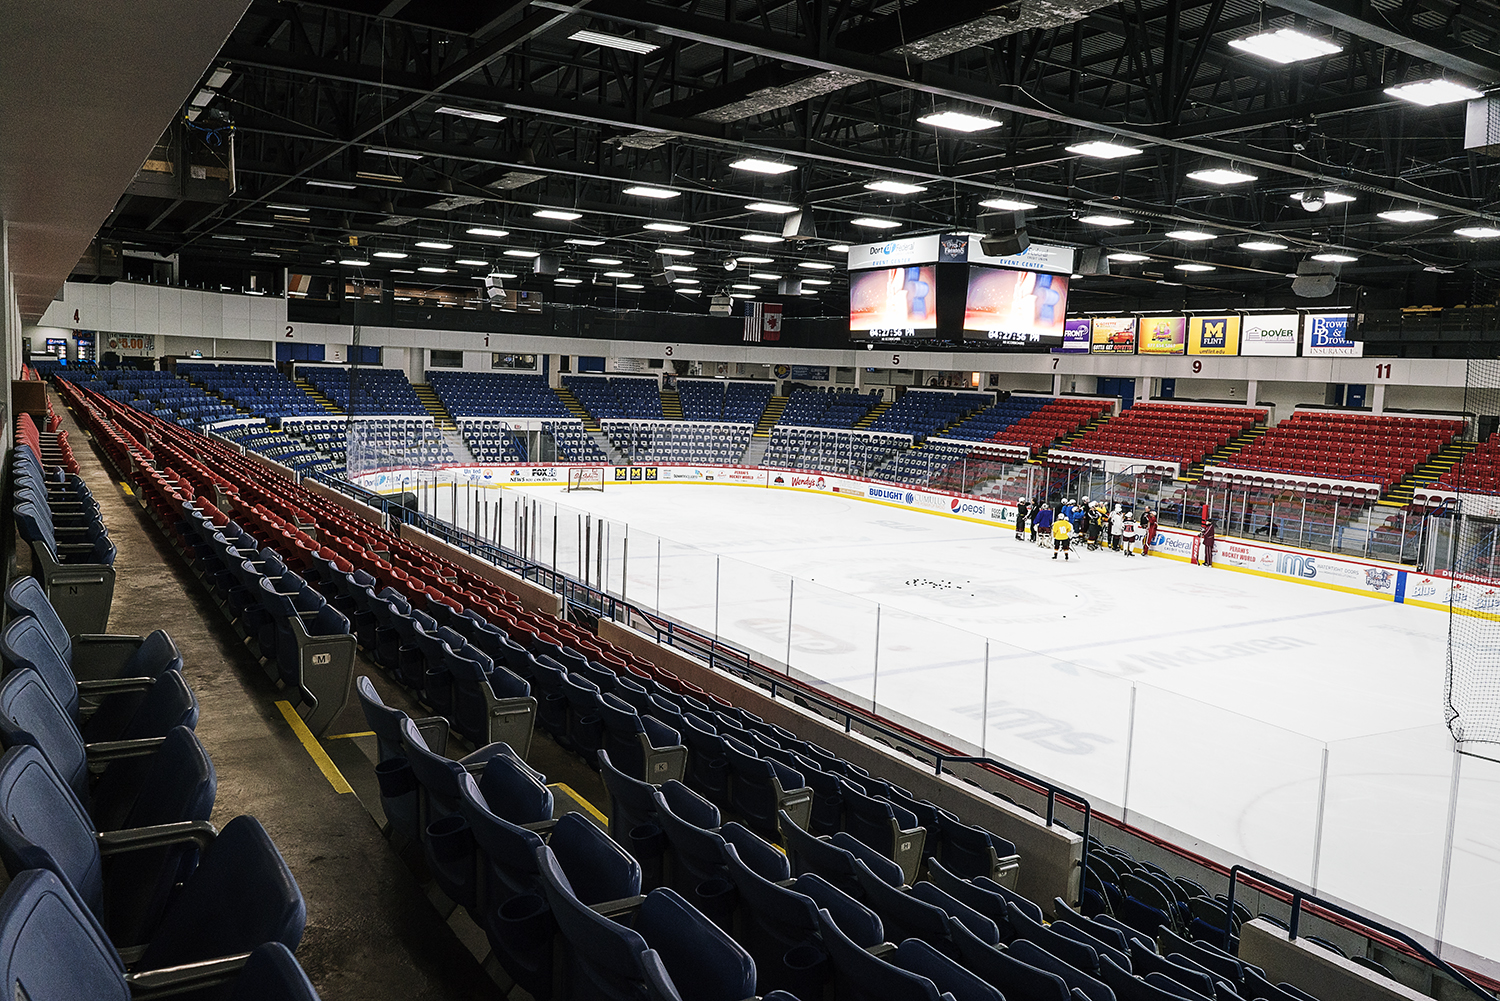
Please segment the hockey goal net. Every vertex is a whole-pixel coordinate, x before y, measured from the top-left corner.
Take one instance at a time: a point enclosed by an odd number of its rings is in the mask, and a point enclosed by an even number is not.
[[[567,492],[580,491],[604,491],[604,469],[600,467],[570,467],[568,471]]]

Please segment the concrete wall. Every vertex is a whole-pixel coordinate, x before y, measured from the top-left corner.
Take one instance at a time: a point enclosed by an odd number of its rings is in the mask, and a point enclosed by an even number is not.
[[[1241,929],[1238,959],[1262,968],[1272,984],[1291,983],[1315,997],[1343,1001],[1420,1001],[1428,996],[1380,976],[1328,950],[1300,938],[1294,941],[1288,940],[1288,933],[1268,922],[1257,919],[1246,923]]]

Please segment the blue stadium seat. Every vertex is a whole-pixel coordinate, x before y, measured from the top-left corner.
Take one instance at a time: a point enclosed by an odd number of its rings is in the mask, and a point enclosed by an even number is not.
[[[861,948],[844,934],[826,911],[819,911],[819,919],[822,942],[829,956],[834,972],[836,994],[840,1001],[939,1001],[943,996],[932,981],[924,976],[906,971],[875,956]]]
[[[918,939],[909,939],[902,942],[890,958],[891,964],[917,976],[928,978],[945,997],[951,996],[957,1001],[1006,1001],[997,990],[947,956],[939,952],[927,943]]]
[[[631,831],[644,826],[660,826],[654,798],[655,786],[626,774],[615,767],[607,750],[601,748],[599,752],[600,776],[610,797],[609,828],[611,836],[622,845],[630,845]]]
[[[778,836],[778,813],[784,813],[796,824],[805,829],[812,810],[812,790],[807,787],[801,773],[772,760],[758,757],[752,748],[731,737],[723,737],[724,755],[731,776],[730,803],[751,829],[771,839]]]
[[[317,992],[290,950],[281,942],[269,942],[258,947],[250,954],[244,966],[234,981],[233,989],[226,1001],[319,1001]]]
[[[962,964],[969,970],[994,987],[1008,998],[1029,1001],[1074,1001],[1068,983],[1056,973],[1033,966],[1015,957],[1008,951],[994,948],[976,937],[956,919],[950,919],[951,936],[959,951]]]
[[[599,711],[603,725],[603,750],[609,751],[616,767],[635,778],[657,784],[672,780],[681,780],[685,775],[688,752],[678,732],[649,715],[641,716],[629,704],[612,694],[605,693],[600,698]]]
[[[927,831],[918,824],[915,815],[885,798],[869,795],[856,783],[844,779],[841,786],[844,816],[844,830],[853,837],[896,862],[902,868],[905,883],[914,883],[922,860]]]
[[[95,635],[71,636],[36,578],[27,576],[16,579],[5,592],[5,604],[12,617],[29,614],[37,619],[62,660],[80,680],[112,679],[126,677],[156,677],[166,671],[182,669],[182,657],[167,632],[159,629],[144,637],[120,635]]]
[[[745,864],[766,878],[775,881],[787,879],[790,874],[785,857],[776,848],[741,825],[733,822],[718,827],[717,810],[679,783],[671,782],[654,793],[658,821],[671,847],[671,886],[692,899],[705,881],[724,879],[725,873],[723,850],[726,843],[734,845]],[[698,810],[700,821],[713,821],[716,826],[708,827],[684,817],[681,812],[685,803]]]

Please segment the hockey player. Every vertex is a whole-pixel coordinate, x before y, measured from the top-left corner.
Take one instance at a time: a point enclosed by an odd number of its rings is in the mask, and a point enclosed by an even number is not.
[[[1116,504],[1110,515],[1109,520],[1110,546],[1115,551],[1120,551],[1125,519],[1121,506]]]
[[[1213,553],[1215,541],[1215,531],[1213,521],[1208,519],[1204,524],[1201,534],[1203,559],[1202,564],[1207,567],[1213,567]]]
[[[1032,500],[1029,535],[1029,541],[1035,543],[1038,539],[1038,532],[1040,527],[1038,523],[1038,519],[1044,505],[1040,496]]]
[[[1042,537],[1041,545],[1045,546],[1045,540],[1050,537],[1052,527],[1054,523],[1054,514],[1051,507],[1047,505],[1041,505],[1036,510],[1032,518],[1031,538],[1036,539],[1039,533]]]
[[[1138,526],[1133,511],[1125,512],[1122,537],[1122,543],[1124,552],[1127,557],[1133,556],[1135,543],[1137,538]]]
[[[1149,507],[1145,510],[1143,519],[1142,552],[1143,556],[1149,556],[1151,546],[1156,534],[1158,521],[1156,512]]]
[[[1056,560],[1058,552],[1063,553],[1066,562],[1070,557],[1070,544],[1073,532],[1072,524],[1067,518],[1057,517],[1052,526],[1052,534],[1054,550],[1052,560]]]
[[[1084,537],[1089,551],[1097,551],[1102,528],[1099,509],[1096,505],[1091,507],[1086,511],[1084,519]]]
[[[1017,540],[1024,540],[1027,519],[1030,508],[1028,500],[1023,497],[1017,501],[1016,527],[1015,536]]]

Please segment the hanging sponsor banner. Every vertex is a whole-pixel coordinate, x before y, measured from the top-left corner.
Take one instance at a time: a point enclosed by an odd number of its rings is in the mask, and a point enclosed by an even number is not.
[[[1181,355],[1185,353],[1187,321],[1185,317],[1172,317],[1142,317],[1138,319],[1137,353],[1143,355]]]
[[[967,234],[950,234],[939,237],[938,254],[938,263],[966,263],[969,258],[969,238]]]
[[[155,335],[122,335],[110,334],[104,340],[103,345],[106,350],[113,351],[117,354],[139,356],[154,356],[156,352],[155,341]]]
[[[937,262],[939,255],[939,236],[933,235],[889,241],[885,243],[862,245],[851,247],[848,254],[848,266],[850,270],[861,270],[875,268],[893,268],[916,264],[931,264]]]
[[[984,254],[979,237],[970,236],[967,258],[969,262],[1017,270],[1045,272],[1072,275],[1076,251],[1072,248],[1033,243],[1022,253],[1001,257]]]
[[[1053,349],[1053,353],[1078,354],[1085,354],[1090,352],[1092,322],[1090,318],[1066,319],[1064,325],[1063,343],[1061,347]]]
[[[1136,317],[1096,317],[1092,319],[1091,338],[1091,353],[1104,354],[1134,354],[1136,346]]]
[[[1306,314],[1303,318],[1303,355],[1311,356],[1363,357],[1363,342],[1351,341],[1348,336],[1350,329],[1351,317],[1347,314]]]
[[[1195,316],[1189,320],[1187,335],[1187,355],[1235,355],[1239,354],[1240,316],[1222,316],[1200,317]]]
[[[784,366],[778,366],[778,378],[785,378],[789,377],[794,380],[800,380],[824,382],[829,381],[830,368],[825,366],[791,365],[785,373],[779,371]]]
[[[1300,319],[1297,314],[1245,315],[1242,321],[1240,354],[1246,356],[1274,356],[1293,357],[1297,355],[1298,337]]]

